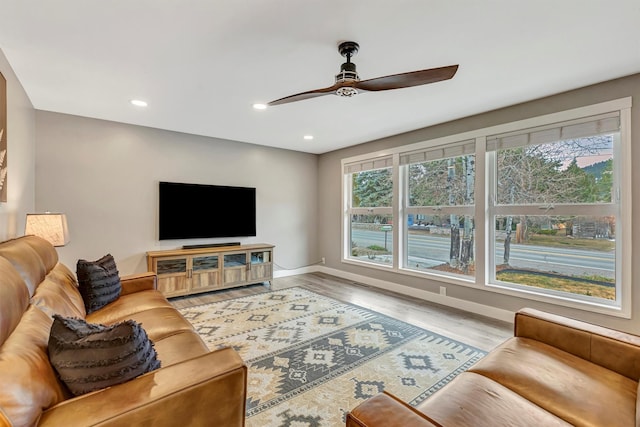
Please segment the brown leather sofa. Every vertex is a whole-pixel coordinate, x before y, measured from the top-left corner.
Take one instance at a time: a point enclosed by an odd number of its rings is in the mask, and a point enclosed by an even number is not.
[[[360,404],[347,415],[346,423],[347,427],[471,426],[475,427],[518,426],[526,427],[537,426],[640,426],[640,414],[637,410],[638,398],[638,380],[640,376],[640,337],[532,309],[524,309],[515,314],[515,335],[492,351],[484,358],[415,408],[408,405],[388,393],[379,394]]]
[[[87,322],[108,324],[130,319],[140,322],[155,346],[162,367],[127,382],[73,398],[58,380],[48,359],[47,346],[53,313],[63,316],[85,318],[85,309],[74,274],[58,260],[57,251],[46,241],[33,235],[0,243],[0,426],[167,426],[210,426],[231,427],[244,425],[247,371],[246,367],[236,352],[229,348],[210,352],[191,325],[156,289],[156,277],[152,273],[121,278],[123,292],[117,300],[86,316]]]

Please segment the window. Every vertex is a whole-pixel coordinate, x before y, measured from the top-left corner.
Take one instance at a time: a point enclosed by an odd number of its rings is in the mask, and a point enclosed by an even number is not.
[[[564,124],[487,137],[488,163],[493,171],[490,209],[492,217],[494,251],[490,252],[492,282],[516,289],[536,291],[605,304],[616,303],[619,291],[616,285],[616,238],[620,212],[616,195],[618,186],[618,160],[615,155],[620,142],[620,125],[619,114],[615,113]]]
[[[631,182],[630,131],[631,97],[477,130],[343,160],[343,261],[430,279],[428,286],[433,288],[433,280],[509,295],[624,317],[631,316],[631,185],[620,185]]]
[[[406,179],[407,195],[405,205],[406,220],[404,224],[405,247],[403,264],[406,269],[422,271],[427,270],[446,275],[474,276],[475,267],[474,258],[475,247],[474,242],[475,220],[474,215],[475,181],[475,139],[437,148],[433,148],[400,154],[400,160]]]
[[[349,259],[390,266],[393,264],[393,215],[392,211],[393,195],[393,181],[392,158],[387,157],[370,161],[360,162],[348,165],[344,168],[349,197],[347,206],[348,218],[347,226],[349,238],[347,249]]]

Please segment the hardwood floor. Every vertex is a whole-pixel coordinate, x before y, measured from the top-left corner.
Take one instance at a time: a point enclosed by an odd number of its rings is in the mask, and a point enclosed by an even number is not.
[[[513,328],[512,324],[422,300],[322,273],[308,273],[299,275],[274,279],[273,286],[274,290],[297,286],[335,299],[364,307],[465,343],[486,351],[489,351],[513,335]],[[266,285],[259,284],[239,288],[169,299],[175,307],[181,308],[255,294],[270,291]]]

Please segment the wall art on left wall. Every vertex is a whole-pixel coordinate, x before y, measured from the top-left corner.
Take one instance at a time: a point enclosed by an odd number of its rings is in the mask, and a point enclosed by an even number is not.
[[[6,80],[0,72],[0,202],[7,202],[7,103]]]

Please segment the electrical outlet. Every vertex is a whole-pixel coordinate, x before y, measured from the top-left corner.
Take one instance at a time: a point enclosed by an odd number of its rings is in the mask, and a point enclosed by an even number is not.
[[[446,287],[444,286],[440,286],[440,295],[446,296]]]
[[[325,263],[325,257],[322,257],[321,260],[321,264],[324,265]]]

